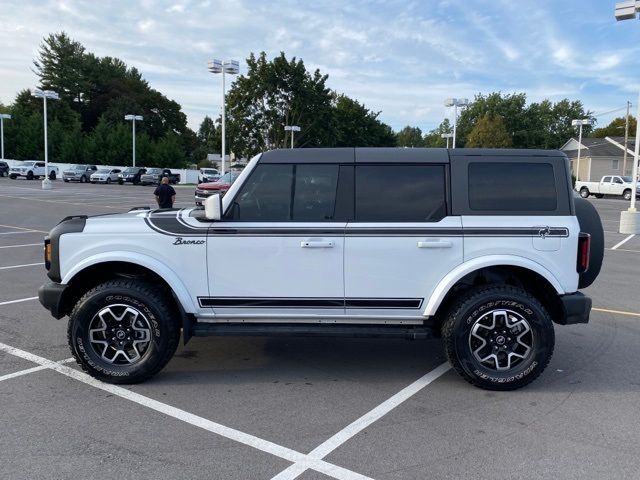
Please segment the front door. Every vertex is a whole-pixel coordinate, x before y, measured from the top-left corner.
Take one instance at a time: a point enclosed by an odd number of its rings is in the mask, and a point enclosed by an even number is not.
[[[347,225],[345,241],[345,301],[347,313],[354,316],[377,317],[410,317],[420,321],[426,302],[440,279],[463,261],[463,241],[460,217],[447,216],[445,164],[355,164],[355,220]]]
[[[343,266],[345,221],[336,221],[336,193],[340,167],[336,164],[258,164],[237,193],[223,221],[217,222],[210,227],[207,248],[209,298],[200,299],[200,304],[219,317],[250,319],[271,319],[281,321],[307,315],[327,315],[344,314],[344,291]]]

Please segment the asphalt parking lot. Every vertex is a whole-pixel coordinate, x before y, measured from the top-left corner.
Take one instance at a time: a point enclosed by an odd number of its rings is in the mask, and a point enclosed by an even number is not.
[[[584,292],[593,297],[594,307],[590,324],[556,328],[556,353],[545,373],[527,388],[510,393],[488,392],[471,387],[448,368],[439,341],[344,339],[195,338],[153,379],[141,385],[117,387],[94,381],[69,360],[65,320],[55,321],[34,297],[46,277],[42,261],[42,236],[65,215],[123,212],[133,206],[153,205],[152,187],[55,183],[52,191],[41,191],[40,182],[0,178],[0,434],[0,476],[7,479],[94,478],[322,479],[529,478],[569,479],[638,478],[640,457],[640,303],[636,278],[640,265],[640,238],[617,234],[619,213],[628,204],[616,199],[592,200],[602,216],[606,233],[605,263],[597,282]],[[193,187],[178,187],[177,206],[192,206]]]

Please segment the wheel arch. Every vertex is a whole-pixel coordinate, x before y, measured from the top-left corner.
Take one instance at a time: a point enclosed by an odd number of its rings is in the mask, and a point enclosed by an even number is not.
[[[521,257],[503,256],[491,256],[477,258],[459,265],[442,279],[434,290],[426,305],[423,315],[442,319],[453,302],[460,294],[469,288],[482,285],[503,284],[519,286],[536,296],[548,310],[553,318],[558,318],[562,313],[562,306],[558,296],[566,293],[557,278],[548,270],[540,264]]]
[[[120,276],[128,277],[135,276],[152,279],[154,283],[165,287],[170,290],[178,305],[185,313],[195,313],[195,306],[186,287],[180,279],[165,265],[153,258],[136,253],[134,259],[130,252],[111,252],[107,255],[97,255],[86,259],[78,263],[64,275],[61,283],[70,285],[70,295],[81,290],[85,291],[103,281],[112,278]],[[70,297],[68,301],[73,301]]]

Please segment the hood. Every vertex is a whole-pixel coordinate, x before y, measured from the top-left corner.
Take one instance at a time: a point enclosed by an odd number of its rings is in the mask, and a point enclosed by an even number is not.
[[[128,235],[155,232],[166,235],[183,236],[203,236],[210,225],[206,222],[201,222],[189,215],[193,209],[172,209],[136,210],[125,213],[107,214],[87,217],[84,233],[109,234],[124,232]]]
[[[206,183],[202,183],[197,185],[197,188],[203,190],[217,190],[226,189],[230,188],[231,184],[227,182],[210,182]]]

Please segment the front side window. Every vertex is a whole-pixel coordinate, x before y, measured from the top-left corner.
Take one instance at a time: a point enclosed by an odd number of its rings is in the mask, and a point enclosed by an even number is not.
[[[264,164],[257,166],[235,198],[228,219],[237,221],[260,222],[324,222],[333,220],[334,213],[338,174],[338,165],[322,164]]]
[[[360,222],[432,222],[441,220],[446,214],[445,175],[444,166],[440,165],[358,165],[355,170],[355,221]]]

